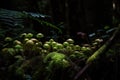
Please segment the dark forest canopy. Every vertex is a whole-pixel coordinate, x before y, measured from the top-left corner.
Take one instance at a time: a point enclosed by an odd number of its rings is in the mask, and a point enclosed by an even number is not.
[[[111,26],[112,24],[112,17],[113,13],[112,6],[113,1],[111,0],[28,0],[1,0],[0,3],[0,7],[2,8],[16,10],[23,11],[27,11],[38,12],[44,14],[46,14],[52,16],[53,20],[55,24],[59,24],[59,23],[63,22],[65,27],[66,27],[68,34],[74,35],[75,33],[80,31],[85,32],[92,32],[98,28],[101,28],[105,26],[106,25]]]

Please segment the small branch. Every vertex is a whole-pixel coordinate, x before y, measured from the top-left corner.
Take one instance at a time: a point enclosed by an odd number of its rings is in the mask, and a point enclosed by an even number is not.
[[[79,76],[81,76],[84,71],[92,64],[90,63],[88,64],[87,64],[83,67],[84,68],[80,70],[74,78],[74,80],[77,80]]]

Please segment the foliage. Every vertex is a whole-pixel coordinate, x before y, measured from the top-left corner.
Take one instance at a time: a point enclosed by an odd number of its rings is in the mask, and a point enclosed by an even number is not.
[[[86,65],[86,61],[88,62],[92,61],[89,59],[92,57],[90,57],[95,51],[95,57],[94,55],[92,58],[92,60],[97,58],[96,57],[100,54],[97,54],[96,50],[100,47],[100,51],[97,51],[101,53],[102,47],[101,47],[103,43],[103,39],[98,39],[100,38],[95,39],[91,44],[85,44],[81,45],[75,44],[75,41],[71,38],[66,39],[63,43],[58,42],[52,38],[51,38],[48,40],[44,40],[45,35],[44,35],[41,33],[22,33],[22,34],[17,37],[19,38],[14,38],[7,36],[6,37],[3,42],[2,47],[2,48],[0,55],[2,56],[2,61],[3,61],[5,65],[1,65],[0,68],[2,67],[6,68],[2,71],[7,75],[4,75],[8,77],[1,77],[1,79],[6,80],[6,79],[19,80],[40,80],[38,79],[47,80],[65,80],[70,79],[68,80],[73,80],[76,74],[80,70]],[[82,80],[88,78],[86,73],[82,78],[79,79]],[[106,47],[104,44],[103,47]],[[11,74],[12,73],[14,74]]]
[[[12,37],[12,38],[16,39],[19,37],[17,36],[25,32],[29,33],[32,32],[30,33],[35,33],[39,32],[44,33],[46,37],[45,36],[46,40],[48,38],[54,38],[54,39],[56,38],[57,40],[58,36],[58,35],[62,34],[62,32],[60,28],[58,28],[60,27],[55,25],[50,21],[51,17],[50,16],[37,13],[28,12],[22,11],[24,12],[10,10],[2,9],[0,9],[0,22],[1,20],[0,25],[0,37],[1,39],[0,44],[2,47],[2,43],[4,42],[2,42],[6,36]]]
[[[59,74],[56,72],[60,70],[60,75],[66,75],[66,76],[65,80],[67,78],[73,77],[73,75],[71,76],[66,74],[69,72],[74,74],[77,71],[74,71],[74,68],[73,68],[73,71],[72,71],[68,69],[72,69],[72,67],[76,67],[83,66],[82,62],[83,63],[87,58],[89,56],[85,54],[91,54],[92,52],[92,51],[91,47],[90,50],[91,52],[89,53],[84,52],[81,48],[81,46],[77,45],[74,44],[74,40],[72,39],[67,39],[65,42],[61,43],[54,41],[54,39],[51,39],[47,41],[43,42],[41,41],[44,36],[42,33],[35,34],[29,33],[24,33],[19,36],[19,39],[14,39],[10,37],[6,37],[5,39],[5,43],[3,46],[3,50],[2,48],[1,54],[3,57],[4,62],[5,60],[6,68],[8,68],[7,73],[8,78],[13,78],[11,79],[15,80],[15,76],[16,77],[20,78],[18,80],[23,79],[27,80],[26,77],[28,75],[35,80],[37,80],[41,78],[41,76],[43,80],[47,80],[55,78],[58,78],[55,76]],[[72,63],[77,60],[80,59],[81,61],[74,64]],[[62,73],[65,69],[67,72]],[[12,72],[14,74],[8,74]],[[63,80],[64,80],[64,78],[62,79]]]

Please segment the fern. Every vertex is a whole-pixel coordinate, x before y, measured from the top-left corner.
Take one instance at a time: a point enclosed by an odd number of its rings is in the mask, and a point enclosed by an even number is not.
[[[40,20],[40,19],[29,16],[30,18],[31,19],[32,19],[40,23],[40,24],[48,26],[54,29],[58,30],[59,33],[63,33],[61,32],[63,31],[56,26],[49,22],[42,20]]]

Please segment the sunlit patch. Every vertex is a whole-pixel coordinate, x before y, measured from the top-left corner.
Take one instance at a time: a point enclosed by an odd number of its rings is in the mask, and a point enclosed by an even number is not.
[[[113,4],[113,8],[115,11],[116,6],[114,2]]]

